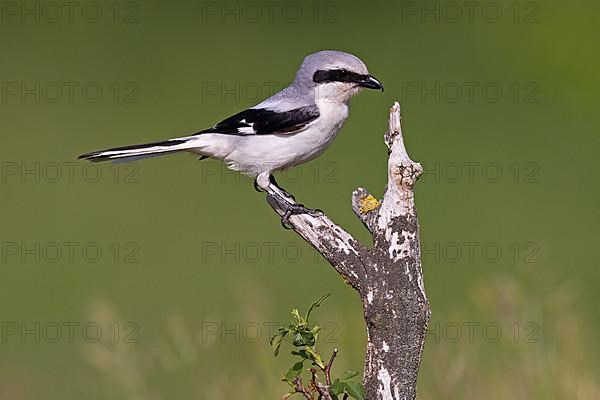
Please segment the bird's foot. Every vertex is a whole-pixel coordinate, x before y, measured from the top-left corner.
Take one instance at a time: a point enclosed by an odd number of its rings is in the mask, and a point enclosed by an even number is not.
[[[271,176],[271,183],[280,191],[282,195],[292,200],[292,202],[295,202],[295,196],[288,192],[286,190],[279,186],[277,184]],[[263,192],[267,191],[260,186],[257,179],[256,178],[253,182],[254,189],[258,192]]]
[[[295,196],[288,192],[277,183],[274,175],[270,175],[269,178],[270,183],[276,187],[284,196],[290,199],[295,203]]]
[[[299,204],[293,203],[276,195],[269,193],[267,196],[267,202],[274,208],[282,210],[285,213],[282,215],[281,222],[282,226],[286,229],[293,229],[293,227],[289,220],[289,218],[293,215],[307,214],[316,217],[321,216],[325,213],[319,209],[306,208],[303,204]]]
[[[259,180],[260,176],[256,177],[253,182],[254,189],[258,192],[269,192],[275,188],[279,195],[291,200],[292,203],[295,203],[295,196],[288,192],[280,186],[276,182],[274,175],[268,175],[269,183],[269,188],[266,188],[259,184]]]
[[[288,192],[284,189],[280,187],[279,188],[280,190],[283,194],[284,195],[290,199],[295,203],[296,199],[295,200],[295,196]]]

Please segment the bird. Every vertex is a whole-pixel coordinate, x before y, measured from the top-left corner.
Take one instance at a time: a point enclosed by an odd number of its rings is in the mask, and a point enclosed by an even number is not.
[[[77,158],[94,162],[103,161],[131,161],[180,152],[189,152],[199,155],[201,159],[209,158],[223,160],[229,168],[254,178],[254,189],[267,193],[267,201],[283,210],[282,225],[289,229],[289,216],[297,214],[321,215],[322,210],[312,209],[296,203],[294,196],[277,184],[273,173],[310,161],[321,155],[330,145],[349,116],[349,100],[363,89],[374,89],[383,91],[383,85],[377,78],[370,74],[365,63],[355,55],[343,51],[325,50],[310,54],[304,58],[291,84],[260,103],[223,120],[213,126],[190,135],[155,142],[117,147],[82,154]]]

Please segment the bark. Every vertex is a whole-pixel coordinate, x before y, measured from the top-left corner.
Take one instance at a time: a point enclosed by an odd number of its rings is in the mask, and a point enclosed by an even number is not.
[[[289,221],[294,230],[326,258],[335,269],[361,296],[368,337],[365,363],[364,382],[367,400],[386,400],[415,399],[417,379],[430,313],[430,308],[424,287],[420,253],[419,228],[414,201],[413,186],[422,172],[421,165],[410,160],[405,148],[401,128],[400,105],[396,102],[390,110],[389,126],[384,138],[389,151],[388,170],[388,181],[382,201],[378,200],[365,189],[359,188],[352,193],[352,209],[373,236],[373,245],[370,249],[360,243],[325,215],[319,216],[304,214],[290,216]],[[283,216],[283,211],[274,206],[276,212]]]

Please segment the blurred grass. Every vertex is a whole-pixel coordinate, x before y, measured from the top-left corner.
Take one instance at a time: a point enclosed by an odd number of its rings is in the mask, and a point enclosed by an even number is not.
[[[202,2],[141,2],[136,24],[111,23],[111,2],[99,2],[106,16],[99,22],[22,23],[11,16],[0,24],[2,82],[98,82],[104,91],[101,101],[23,102],[13,96],[0,104],[3,138],[0,154],[3,167],[71,162],[77,154],[104,147],[155,140],[196,131],[254,102],[243,98],[203,96],[203,84],[245,85],[277,81],[279,88],[288,83],[304,55],[323,48],[355,52],[385,84],[385,94],[367,92],[353,100],[351,117],[334,144],[320,159],[300,168],[300,180],[285,174],[281,183],[306,204],[319,207],[363,241],[369,238],[349,209],[350,192],[360,184],[379,194],[384,188],[386,159],[382,136],[391,102],[402,99],[406,141],[412,157],[428,165],[471,162],[500,164],[504,176],[498,183],[487,183],[479,174],[472,184],[464,176],[457,184],[429,176],[416,187],[423,243],[427,247],[474,241],[499,244],[504,254],[498,263],[487,262],[479,252],[472,263],[463,256],[457,263],[429,255],[424,263],[426,284],[433,310],[432,325],[498,322],[504,333],[494,344],[477,336],[472,344],[463,336],[457,343],[428,337],[419,388],[421,398],[558,398],[587,399],[600,397],[594,371],[600,367],[596,339],[600,330],[597,283],[598,193],[596,94],[599,87],[596,19],[600,6],[591,0],[566,3],[539,2],[538,24],[512,23],[511,2],[499,2],[506,13],[500,22],[420,23],[418,17],[402,20],[402,2],[337,2],[336,23],[314,23],[308,3],[302,21],[221,22],[218,16],[202,20]],[[55,343],[11,336],[0,342],[0,399],[158,399],[171,398],[232,399],[273,399],[286,390],[278,378],[288,363],[284,355],[272,357],[265,328],[257,342],[244,337],[198,341],[209,322],[230,327],[285,321],[291,308],[305,305],[327,291],[336,294],[318,313],[319,319],[332,324],[333,341],[325,346],[341,348],[338,369],[362,367],[365,338],[359,299],[311,249],[290,232],[283,231],[261,195],[255,193],[247,179],[223,178],[220,164],[183,155],[139,162],[134,183],[125,183],[125,170],[104,165],[99,183],[84,179],[83,164],[76,164],[73,182],[67,180],[65,167],[58,182],[8,175],[1,183],[2,244],[95,243],[104,251],[98,263],[87,262],[78,251],[73,263],[63,254],[56,263],[8,255],[3,247],[0,319],[4,323],[98,322],[104,329],[100,343],[63,339]],[[406,83],[499,82],[505,94],[501,101],[423,101],[406,93]],[[109,326],[130,321],[138,326],[137,343],[113,343]],[[533,81],[538,86],[537,103],[513,102],[509,86]],[[135,82],[137,103],[114,102],[110,88],[113,83]],[[537,343],[514,342],[510,328],[514,323],[538,325]],[[537,164],[536,183],[514,183],[511,165]],[[515,262],[510,245],[536,243],[538,263],[523,263],[523,249]],[[258,245],[263,254],[257,258],[221,254],[237,245],[250,251]],[[124,263],[127,242],[137,244],[136,263]],[[219,254],[207,256],[207,245],[218,245]],[[276,247],[273,258],[266,257],[269,242]],[[114,242],[120,251],[115,263]]]

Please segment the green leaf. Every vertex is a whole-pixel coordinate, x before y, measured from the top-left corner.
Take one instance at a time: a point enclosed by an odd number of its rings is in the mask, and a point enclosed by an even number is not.
[[[358,375],[359,373],[358,371],[354,370],[346,370],[342,375],[340,379],[343,380],[347,380],[352,378]]]
[[[299,361],[292,366],[284,376],[285,380],[289,383],[292,383],[295,378],[301,374],[303,367],[303,361]]]
[[[314,346],[315,344],[315,338],[312,332],[308,331],[299,331],[294,337],[293,341],[293,345],[297,347],[306,346]]]
[[[345,386],[345,384],[339,381],[341,380],[337,379],[329,386],[328,390],[330,395],[335,396],[340,395],[344,392]]]
[[[318,366],[322,369],[324,369],[325,365],[322,360],[320,355],[316,352],[311,347],[307,347],[306,352],[310,355],[310,359]]]
[[[309,354],[306,350],[302,349],[303,350],[296,351],[292,351],[291,353],[292,355],[296,355],[304,359],[311,360],[312,360],[311,356]]]
[[[345,389],[348,394],[353,398],[359,400],[364,400],[365,396],[365,391],[364,387],[361,383],[355,382],[344,382]]]
[[[314,302],[311,305],[306,314],[305,321],[308,321],[311,313],[314,309],[319,307],[331,294],[332,293],[329,293],[324,295]]]
[[[306,319],[301,316],[298,309],[293,309],[292,311],[292,315],[294,318],[295,322],[294,327],[304,326],[308,324],[307,323]]]
[[[280,347],[285,337],[289,332],[290,331],[284,328],[279,328],[279,333],[273,335],[273,336],[270,341],[270,345],[271,345],[274,351],[274,356],[277,356],[279,353]]]

